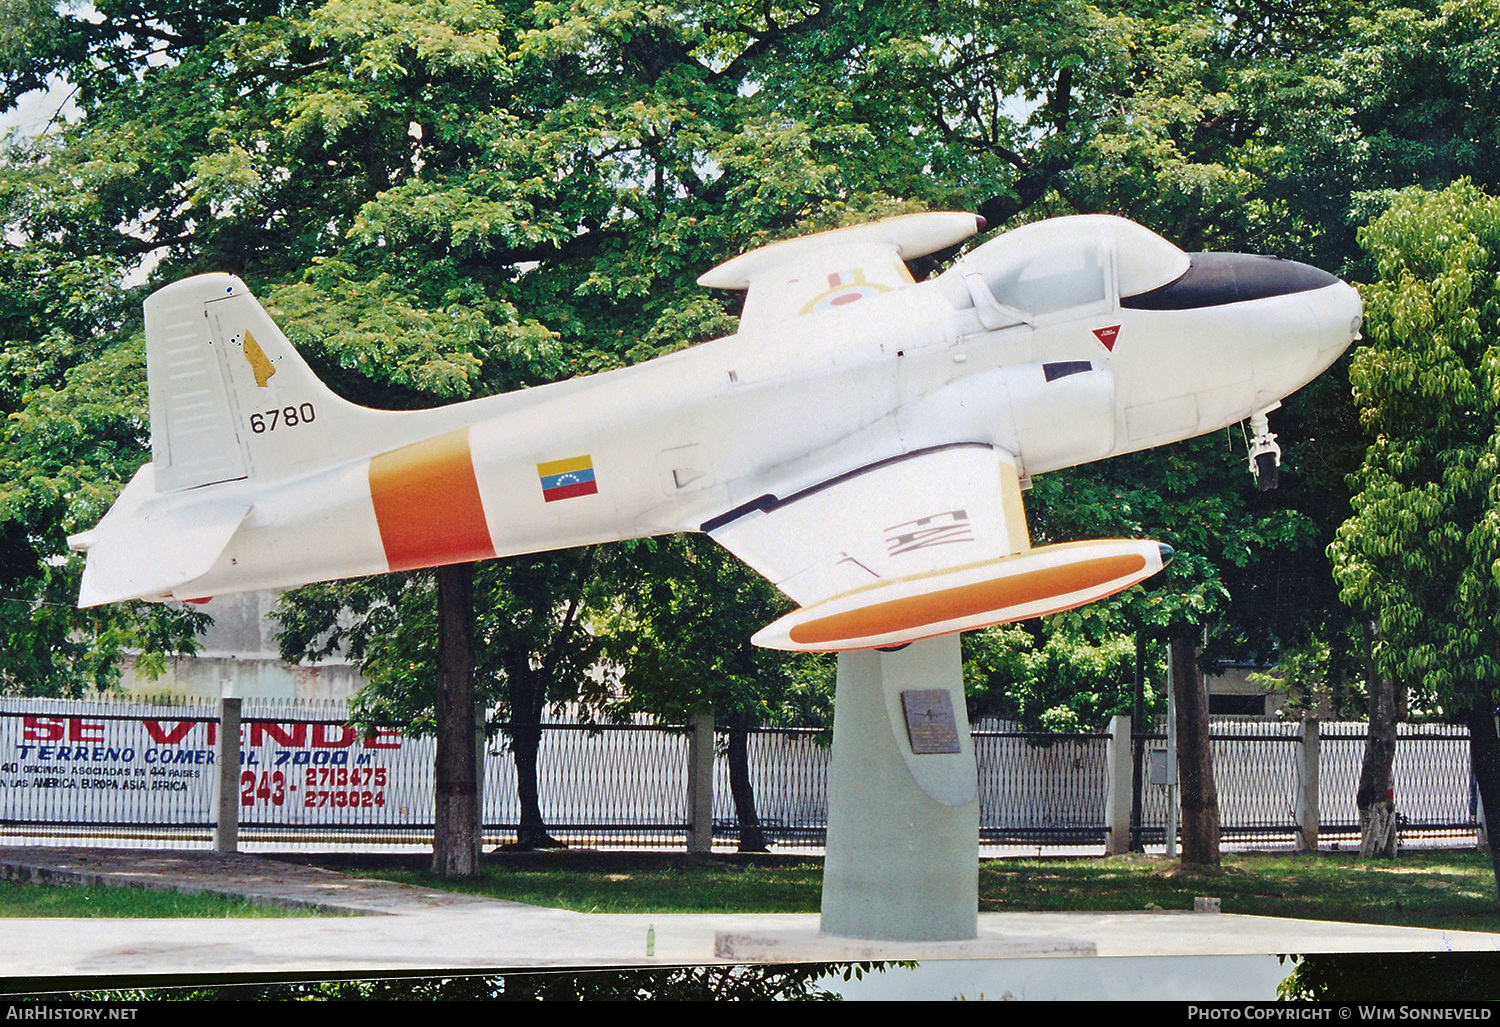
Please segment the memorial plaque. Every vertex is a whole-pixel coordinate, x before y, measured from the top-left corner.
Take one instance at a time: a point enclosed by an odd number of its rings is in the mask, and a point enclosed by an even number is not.
[[[913,690],[900,692],[911,750],[916,755],[958,753],[961,749],[950,694],[947,690]]]

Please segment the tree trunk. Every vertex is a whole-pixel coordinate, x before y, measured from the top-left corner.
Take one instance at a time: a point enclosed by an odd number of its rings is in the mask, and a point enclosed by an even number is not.
[[[1368,713],[1368,736],[1361,767],[1357,796],[1361,832],[1360,857],[1395,857],[1397,850],[1396,816],[1392,776],[1392,769],[1395,755],[1399,714],[1394,683],[1380,674],[1374,660],[1375,626],[1367,621],[1363,624],[1367,689],[1369,698]]]
[[[739,852],[767,852],[768,848],[756,811],[753,787],[749,772],[748,749],[748,725],[742,720],[734,720],[729,724],[727,758],[731,793],[735,808],[739,832]]]
[[[565,848],[565,844],[552,836],[548,831],[541,811],[539,792],[539,751],[542,732],[541,719],[546,697],[546,685],[530,668],[521,666],[529,661],[524,655],[506,671],[510,703],[510,732],[517,775],[517,790],[520,807],[517,847],[522,849]]]
[[[436,735],[433,873],[443,877],[471,877],[477,870],[477,856],[481,842],[475,712],[474,661],[472,642],[473,618],[473,569],[469,563],[438,568],[439,652],[435,709]]]
[[[1495,713],[1496,707],[1493,697],[1487,696],[1473,704],[1468,712],[1467,721],[1471,739],[1471,768],[1489,825],[1494,825],[1500,817],[1500,761],[1500,738],[1497,734]],[[1489,848],[1498,894],[1500,894],[1500,847],[1491,827]]]
[[[1197,628],[1174,630],[1170,638],[1170,656],[1172,668],[1182,815],[1182,840],[1181,863],[1217,867],[1220,863],[1220,822],[1209,741],[1209,725],[1206,689],[1197,664]]]

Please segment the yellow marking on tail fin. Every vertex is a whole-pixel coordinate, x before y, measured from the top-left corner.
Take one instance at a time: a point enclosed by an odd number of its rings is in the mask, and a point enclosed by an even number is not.
[[[276,369],[251,334],[247,330],[245,334],[244,354],[253,371],[257,387],[267,388],[269,378],[276,373]]]

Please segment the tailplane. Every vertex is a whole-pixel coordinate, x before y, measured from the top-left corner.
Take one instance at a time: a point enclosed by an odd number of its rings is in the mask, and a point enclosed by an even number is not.
[[[213,490],[201,490],[183,495],[160,494],[155,487],[153,466],[148,464],[141,468],[100,523],[89,531],[69,537],[69,548],[87,554],[78,603],[80,609],[130,599],[159,601],[172,597],[174,589],[209,572],[252,508],[250,501]]]

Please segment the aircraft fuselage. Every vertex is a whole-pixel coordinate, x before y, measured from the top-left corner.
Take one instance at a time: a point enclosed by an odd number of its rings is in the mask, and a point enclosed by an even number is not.
[[[913,284],[903,259],[952,245],[982,227],[971,214],[932,212],[772,244],[727,261],[699,280],[710,287],[748,290],[739,333],[629,368],[428,410],[399,412],[362,409],[328,391],[237,277],[205,274],[158,289],[145,303],[153,455],[96,528],[69,541],[88,556],[79,603],[188,599],[679,532],[706,531],[802,605],[807,621],[775,644],[873,646],[1063,609],[1102,597],[1159,571],[1171,552],[1145,540],[1032,548],[1019,492],[1029,476],[1189,438],[1251,418],[1254,458],[1279,455],[1263,415],[1325,368],[1358,336],[1359,295],[1335,277],[1298,263],[1237,254],[1187,254],[1140,226],[1109,216],[1083,216],[1025,225],[973,249],[937,278]]]
[[[421,443],[356,458],[276,485],[263,481],[215,485],[215,503],[242,487],[254,496],[254,509],[213,568],[190,589],[203,596],[345,576],[701,529],[712,517],[794,481],[807,488],[869,462],[868,453],[904,453],[962,438],[1014,453],[1024,475],[1040,473],[1184,439],[1239,422],[1300,388],[1343,351],[1357,327],[1358,299],[1342,282],[1294,294],[1184,310],[1110,310],[1038,324],[987,329],[927,284],[802,321],[797,333],[728,336],[638,366],[428,411],[392,414],[426,433]],[[544,490],[545,471],[572,462],[593,487],[554,497]]]

